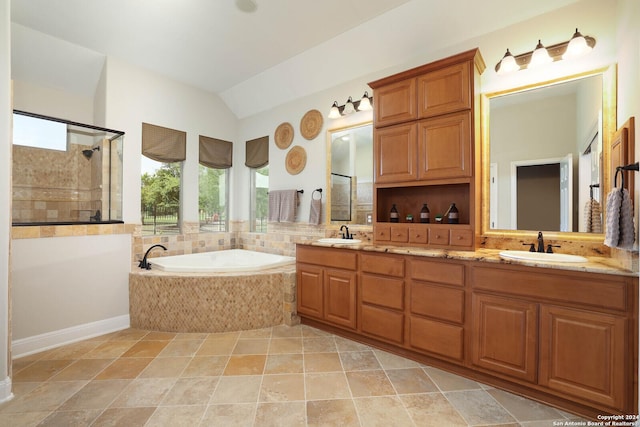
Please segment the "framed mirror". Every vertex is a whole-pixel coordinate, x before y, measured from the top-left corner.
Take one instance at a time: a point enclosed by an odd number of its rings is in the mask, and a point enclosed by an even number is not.
[[[373,127],[371,121],[353,126],[327,130],[327,177],[326,216],[327,224],[342,224],[371,225],[373,208]]]
[[[579,75],[496,93],[484,94],[482,100],[482,235],[509,235],[523,232],[542,231],[575,238],[602,242],[605,219],[598,215],[598,208],[604,212],[604,200],[610,187],[611,175],[609,161],[611,138],[616,129],[615,66]]]

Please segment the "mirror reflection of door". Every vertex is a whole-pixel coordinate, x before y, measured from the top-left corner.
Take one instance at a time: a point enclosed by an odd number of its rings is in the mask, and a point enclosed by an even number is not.
[[[516,185],[517,191],[516,228],[531,230],[559,230],[561,222],[561,182],[560,163],[553,163],[549,164],[516,166]]]

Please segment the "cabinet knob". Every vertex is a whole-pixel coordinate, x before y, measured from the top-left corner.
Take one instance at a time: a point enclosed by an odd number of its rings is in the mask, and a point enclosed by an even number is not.
[[[462,236],[457,236],[457,238],[456,236],[457,240],[462,240]]]

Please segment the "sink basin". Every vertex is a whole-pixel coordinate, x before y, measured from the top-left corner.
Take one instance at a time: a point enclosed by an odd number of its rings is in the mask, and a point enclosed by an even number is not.
[[[502,258],[532,261],[547,262],[577,263],[587,262],[586,258],[581,256],[575,255],[556,253],[546,253],[523,251],[514,250],[512,251],[503,251],[499,254]]]
[[[319,243],[334,244],[342,244],[344,245],[357,244],[361,243],[361,240],[357,239],[353,239],[331,238],[323,238],[318,240]]]

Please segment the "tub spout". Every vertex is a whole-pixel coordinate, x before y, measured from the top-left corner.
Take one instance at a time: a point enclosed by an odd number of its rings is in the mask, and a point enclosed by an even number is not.
[[[151,263],[147,262],[147,258],[152,249],[157,248],[155,247],[160,247],[166,251],[167,249],[165,246],[158,244],[151,246],[146,252],[142,260],[139,262],[138,267],[144,269],[150,270],[151,268]]]

